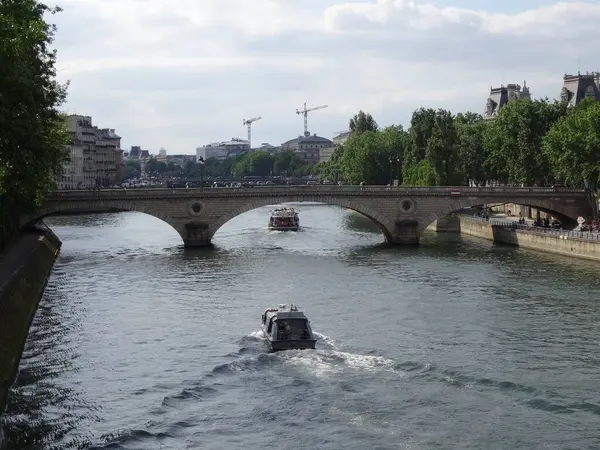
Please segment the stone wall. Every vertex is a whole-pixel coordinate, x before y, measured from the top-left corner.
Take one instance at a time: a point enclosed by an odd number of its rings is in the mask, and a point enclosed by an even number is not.
[[[542,233],[534,231],[510,229],[509,227],[493,225],[486,222],[465,218],[461,218],[460,223],[461,233],[472,236],[492,241],[499,244],[511,245],[543,252],[551,253],[580,258],[589,260],[600,261],[600,240],[596,241],[592,241],[585,239],[578,239],[575,237],[551,233]]]
[[[492,227],[489,223],[482,221],[474,220],[460,217],[460,230],[461,234],[472,236],[483,239],[494,241],[494,236],[493,232]]]
[[[428,228],[433,228],[436,232],[441,233],[461,233],[461,222],[460,217],[452,215],[439,218],[433,225]]]
[[[29,330],[30,325],[45,288],[46,283],[61,245],[60,240],[49,230],[35,230],[22,234],[0,254],[0,415],[4,411],[9,389],[15,379],[24,346]]]

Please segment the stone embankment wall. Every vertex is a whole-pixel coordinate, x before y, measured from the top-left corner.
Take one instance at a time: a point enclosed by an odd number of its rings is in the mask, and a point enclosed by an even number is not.
[[[449,216],[442,217],[436,221],[431,225],[427,228],[433,229],[439,233],[461,233],[461,222],[458,216],[451,215]]]
[[[489,223],[482,221],[474,220],[466,218],[458,218],[460,225],[460,233],[465,235],[472,236],[483,239],[494,241],[494,235],[492,227]]]
[[[539,251],[590,260],[600,261],[600,240],[594,240],[578,238],[576,234],[544,232],[520,229],[511,229],[510,226],[494,225],[481,221],[460,217],[460,233],[492,241],[496,243],[516,246]]]
[[[49,230],[36,230],[22,234],[0,254],[0,415],[4,411],[9,389],[15,380],[24,346],[30,326],[45,288],[46,283],[59,252],[61,241]]]

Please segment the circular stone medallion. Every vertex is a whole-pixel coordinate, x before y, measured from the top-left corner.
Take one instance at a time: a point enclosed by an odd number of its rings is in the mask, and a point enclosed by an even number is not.
[[[200,215],[203,211],[204,210],[204,206],[201,202],[197,201],[195,201],[190,204],[189,209],[189,214],[192,216],[196,216]]]
[[[415,202],[411,199],[405,198],[399,200],[399,208],[401,212],[405,214],[409,214],[413,212],[415,210],[416,206]]]

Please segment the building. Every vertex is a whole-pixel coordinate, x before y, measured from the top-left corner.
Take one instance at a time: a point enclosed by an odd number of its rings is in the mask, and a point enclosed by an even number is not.
[[[135,161],[140,163],[140,178],[147,178],[146,165],[151,156],[149,150],[145,150],[141,149],[141,146],[131,146],[131,148],[128,152],[124,152],[125,156],[123,157],[128,161]]]
[[[121,137],[116,134],[114,129],[105,128],[101,129],[93,125],[91,116],[69,115],[67,119],[71,143],[67,148],[69,159],[63,166],[63,173],[59,181],[59,189],[83,189],[108,186],[120,182],[123,174],[123,151],[120,147]]]
[[[287,141],[281,145],[281,151],[293,151],[305,161],[305,164],[309,164],[313,165],[320,162],[320,155],[322,150],[334,147],[334,145],[332,141],[326,138],[315,135],[300,136],[297,138]]]
[[[160,152],[156,159],[159,162],[163,162],[168,165],[172,163],[173,164],[182,168],[184,167],[186,163],[190,161],[195,163],[197,158],[196,155],[161,155]]]
[[[334,136],[332,140],[335,146],[336,145],[337,146],[342,145],[347,141],[352,134],[352,131],[343,131],[345,132],[340,132]]]
[[[570,106],[576,105],[586,98],[593,98],[597,101],[600,101],[600,72],[589,73],[573,75],[565,74],[563,78],[563,87],[560,94],[561,101],[568,102]]]
[[[337,148],[340,148],[337,146],[331,146],[333,147],[329,147],[320,149],[319,161],[322,162],[327,162],[331,157]]]
[[[281,151],[281,147],[279,146],[274,146],[268,143],[261,143],[260,147],[258,147],[251,150],[254,151],[263,151],[268,153],[275,154]]]
[[[205,145],[196,149],[196,158],[197,162],[201,157],[205,160],[212,158],[223,159],[234,156],[242,155],[251,151],[250,141],[238,138],[233,138],[229,141],[217,142]]]
[[[142,151],[141,146],[131,146],[131,148],[126,154],[127,159],[136,160],[140,158]]]
[[[166,156],[167,154],[167,150],[163,148],[161,148],[158,155],[161,156]]]
[[[506,87],[502,86],[499,88],[490,87],[490,94],[487,100],[485,111],[483,116],[487,119],[497,117],[498,114],[501,108],[509,102],[515,100],[525,98],[530,99],[531,97],[530,91],[525,82],[524,82],[522,89],[519,84],[508,84]]]

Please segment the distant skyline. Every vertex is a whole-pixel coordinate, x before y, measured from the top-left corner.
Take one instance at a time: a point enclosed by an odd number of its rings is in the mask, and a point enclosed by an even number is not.
[[[426,3],[412,0],[277,0],[177,0],[60,0],[64,11],[47,19],[57,24],[58,74],[60,81],[71,80],[68,102],[62,107],[70,113],[91,115],[97,126],[115,128],[125,149],[138,144],[156,154],[162,146],[171,154],[193,154],[197,146],[234,137],[247,138],[242,119],[262,115],[263,119],[253,125],[253,147],[265,142],[277,145],[303,133],[303,118],[294,112],[306,102],[308,107],[326,104],[330,107],[308,114],[309,131],[328,138],[347,128],[350,117],[362,109],[372,114],[381,127],[398,123],[408,127],[413,110],[422,106],[483,113],[490,86],[527,81],[533,97],[559,98],[563,74],[600,70],[600,33],[596,32],[600,14],[600,2],[503,0],[440,0]]]

